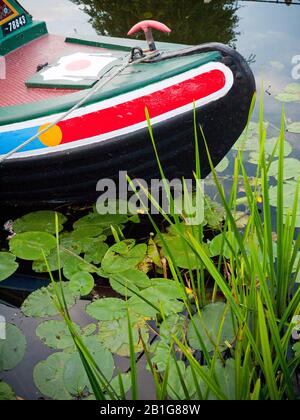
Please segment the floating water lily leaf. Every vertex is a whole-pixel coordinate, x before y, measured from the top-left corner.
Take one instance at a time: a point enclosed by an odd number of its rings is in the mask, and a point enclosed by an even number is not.
[[[12,324],[6,324],[6,337],[4,340],[0,340],[0,372],[10,370],[15,368],[22,360],[24,356],[26,349],[26,341],[25,337],[18,327]]]
[[[86,389],[92,392],[91,386],[80,357],[79,353],[74,353],[65,363],[63,375],[64,385],[69,393],[75,396],[81,396]],[[99,339],[95,336],[87,338],[85,338],[84,342],[102,374],[106,378],[106,382],[110,382],[112,378],[114,370],[114,360],[112,354],[100,344]]]
[[[205,195],[204,214],[204,219],[205,224],[206,224],[213,229],[218,228],[224,219],[226,214],[224,207],[219,203],[215,201],[213,201],[210,197],[206,196]]]
[[[141,296],[133,296],[128,300],[129,308],[133,311],[137,313],[151,318],[155,318],[158,312],[163,312],[165,316],[178,313],[184,309],[184,304],[177,300],[178,299],[182,298],[182,293],[179,289],[174,281],[166,280],[157,280],[159,281],[152,280],[153,284],[150,288],[145,289],[138,294]]]
[[[109,227],[112,225],[120,225],[128,221],[128,217],[125,215],[117,215],[119,214],[113,215],[114,214],[101,215],[93,212],[75,222],[73,226],[74,230],[76,231],[80,230],[83,235],[85,231],[88,232],[88,236],[94,236],[94,237],[98,236],[102,233],[104,229]]]
[[[143,289],[147,288],[151,286],[151,282],[147,275],[143,272],[139,270],[135,269],[131,269],[124,272],[116,274],[112,274],[109,279],[111,287],[118,293],[124,296],[132,296],[136,294],[133,292],[138,292]]]
[[[288,84],[284,89],[283,92],[279,93],[275,98],[276,99],[279,101],[284,102],[300,102],[300,83],[290,83],[292,84]]]
[[[296,356],[296,357],[300,357],[300,342],[298,343],[296,343],[293,347],[294,352],[295,350]]]
[[[126,316],[126,310],[127,306],[126,302],[120,299],[114,298],[104,298],[96,301],[92,303],[87,306],[86,311],[90,316],[98,320],[103,321],[107,321],[116,320],[125,316]]]
[[[102,260],[109,248],[109,246],[105,243],[103,242],[106,240],[106,236],[101,236],[98,238],[89,240],[89,243],[85,246],[83,248],[84,254],[85,252],[84,258],[86,261],[95,264],[100,264]]]
[[[288,209],[292,210],[294,205],[296,189],[297,182],[288,182],[283,185],[284,193],[284,203],[283,201],[284,208],[287,212]],[[277,199],[278,191],[277,186],[271,186],[269,189],[269,193],[270,203],[272,206],[277,207]]]
[[[67,326],[64,321],[50,320],[52,321],[46,321],[42,323],[38,326],[36,330],[36,334],[41,340],[44,344],[53,349],[65,349],[71,347],[74,343],[71,335]],[[72,324],[79,334],[80,332],[80,327],[75,324]]]
[[[176,314],[168,317],[163,321],[160,327],[160,336],[162,340],[168,340],[168,341],[175,335],[178,339],[182,338],[185,332],[185,329],[186,319],[184,316]]]
[[[102,268],[105,272],[113,274],[123,272],[135,267],[144,260],[147,250],[147,244],[142,244],[134,246],[134,243],[131,241],[123,241],[112,246],[107,252],[104,257],[102,261]]]
[[[223,172],[227,169],[229,165],[229,161],[227,157],[225,157],[217,166],[216,168],[215,168],[217,172],[221,173]]]
[[[29,232],[47,232],[53,234],[56,232],[56,220],[54,211],[39,211],[30,213],[14,221],[13,228],[14,232],[18,233]],[[58,227],[59,233],[63,229],[63,225],[67,220],[65,216],[57,212],[58,220]]]
[[[286,158],[284,162],[284,179],[287,180],[292,178],[296,178],[297,179],[300,175],[300,161],[294,158]],[[278,177],[278,161],[273,161],[270,167],[269,174],[269,176],[273,176],[276,180]]]
[[[217,360],[215,368],[215,376],[218,382],[220,388],[227,398],[227,399],[232,401],[236,399],[236,382],[235,363],[234,359],[226,360],[225,368],[222,364],[220,360]],[[210,394],[209,400],[215,399],[211,392]]]
[[[179,378],[178,369],[180,370],[182,379],[192,401],[193,400],[198,399],[198,395],[192,371],[191,366],[186,367],[185,363],[182,361],[177,361],[177,368],[174,360],[172,358],[170,365],[168,380],[168,385],[167,389],[169,395],[172,400],[179,400],[183,401],[187,399],[186,395],[183,388],[181,381]],[[202,380],[198,378],[199,382],[198,384],[203,396],[206,388]],[[203,370],[207,371],[207,367],[202,367]]]
[[[100,322],[99,327],[99,332],[98,337],[101,343],[109,350],[113,353],[126,357],[130,355],[130,351],[128,327],[128,321],[127,316],[117,320]],[[147,343],[149,338],[148,328],[146,324],[146,318],[142,316],[139,317],[130,312],[130,319],[132,326],[133,340],[135,352],[139,352],[143,350],[142,342],[140,339],[140,334],[143,338],[143,342]]]
[[[93,323],[91,323],[82,328],[82,335],[87,337],[94,334],[95,333],[97,329],[97,325]]]
[[[300,134],[300,122],[296,122],[289,124],[287,127],[287,131],[291,133]]]
[[[164,256],[170,257],[175,262],[178,267],[183,268],[187,268],[194,269],[198,268],[201,262],[197,255],[192,250],[189,245],[189,235],[192,234],[196,235],[198,231],[200,236],[199,226],[189,226],[182,223],[179,227],[171,226],[168,230],[168,234],[162,234],[162,239],[158,236],[156,240],[158,246],[162,247],[163,252]]]
[[[45,317],[52,317],[60,314],[54,303],[54,299],[56,299],[53,287],[51,284],[50,286],[42,288],[32,293],[28,297],[24,302],[21,308],[22,311],[25,316],[32,317],[40,318]],[[69,287],[68,282],[63,284],[64,297],[68,307],[72,307],[75,303],[77,295],[72,292]],[[59,285],[56,285],[60,295],[61,294]]]
[[[15,400],[16,398],[16,396],[10,385],[0,380],[0,401]]]
[[[159,249],[155,241],[151,238],[150,237],[148,244],[148,249],[147,254],[150,259],[157,267],[162,268],[161,256],[159,250]]]
[[[201,262],[199,258],[195,252],[191,249],[187,243],[184,238],[180,237],[171,236],[165,236],[164,238],[163,249],[164,255],[171,258],[175,263],[178,267],[183,268],[189,269],[194,269],[198,268]]]
[[[95,284],[94,279],[92,275],[86,272],[78,272],[71,277],[69,285],[71,291],[83,297],[89,295],[93,289]]]
[[[43,260],[44,254],[47,256],[51,250],[56,247],[56,241],[55,237],[48,233],[42,232],[26,232],[15,235],[10,241],[10,248],[11,252],[19,258],[26,260]]]
[[[63,273],[65,277],[69,280],[71,280],[74,275],[82,272],[95,273],[97,272],[97,268],[93,265],[85,260],[76,256],[77,255],[69,255],[65,260],[65,262],[63,268]]]
[[[245,212],[237,211],[235,217],[235,222],[238,229],[242,229],[246,227],[249,221],[250,216],[246,213]]]
[[[246,128],[238,140],[233,147],[234,150],[253,151],[259,151],[260,147],[259,138],[260,127],[260,123],[252,122],[250,122],[249,126]],[[264,122],[264,128],[267,128],[269,124],[268,122]]]
[[[279,156],[279,147],[278,138],[276,137],[272,137],[274,138],[266,139],[264,152],[265,150],[265,157],[268,159],[272,154],[274,158]],[[259,151],[251,151],[249,155],[248,161],[253,164],[257,165],[260,159],[260,155]],[[284,156],[286,157],[290,155],[292,151],[292,147],[289,142],[285,140],[284,145]],[[275,152],[274,152],[275,146],[276,148]]]
[[[82,245],[79,240],[77,240],[73,237],[72,233],[62,233],[59,237],[60,246],[59,261],[58,259],[58,255],[56,247],[50,251],[50,252],[47,256],[47,262],[51,271],[51,272],[59,270],[59,263],[62,270],[67,260],[74,258],[70,253],[70,252],[77,255],[81,254],[83,250]],[[40,273],[48,272],[48,269],[44,259],[42,260],[33,262],[33,270]]]
[[[159,372],[163,372],[166,370],[170,356],[171,352],[170,351],[170,346],[171,346],[169,342],[163,340],[161,341],[155,341],[151,347],[150,350],[152,354],[153,352],[153,356],[151,359],[152,364],[155,364]]]
[[[6,252],[0,252],[0,281],[2,281],[6,279],[12,275],[17,269],[18,267],[18,263],[16,262],[16,258],[13,254]]]
[[[239,245],[237,240],[235,236],[232,232],[227,232],[224,234],[220,234],[214,237],[212,241],[209,243],[209,247],[212,258],[221,255],[228,259],[229,259],[232,253],[232,249],[234,252],[238,252],[239,248]]]
[[[216,344],[221,352],[226,349],[225,341],[232,343],[235,337],[234,328],[232,322],[232,318],[229,310],[227,310],[226,306],[223,302],[218,302],[205,306],[201,313],[201,318],[197,313],[193,318],[193,323],[191,320],[188,327],[188,339],[191,346],[192,347],[197,350],[202,350],[202,348],[198,335],[200,336],[208,352],[214,351]],[[225,315],[225,318],[222,330],[220,336],[220,342],[218,343],[217,342],[220,327],[222,324]]]
[[[131,375],[130,373],[120,374],[121,379],[120,377],[119,379],[119,375],[113,378],[110,384],[111,386],[114,390],[117,395],[121,397],[121,394],[123,390],[125,394],[130,391],[131,385]],[[121,391],[120,384],[120,378],[122,382],[122,387],[123,389]],[[108,394],[106,398],[109,399],[109,398]]]
[[[64,383],[63,377],[65,365],[71,356],[62,352],[61,352],[50,355],[47,360],[41,362],[36,365],[33,372],[33,376],[35,384],[42,394],[46,396],[55,400],[71,400],[72,398],[71,394],[67,390]]]

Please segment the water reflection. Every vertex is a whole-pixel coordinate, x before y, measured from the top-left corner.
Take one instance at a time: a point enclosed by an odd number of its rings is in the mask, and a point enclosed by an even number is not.
[[[131,26],[141,20],[148,19],[154,19],[162,21],[174,30],[170,36],[160,35],[156,34],[156,38],[166,41],[189,44],[197,44],[205,42],[214,41],[222,42],[233,46],[239,34],[238,29],[237,2],[232,0],[218,0],[208,3],[204,0],[167,0],[162,2],[161,0],[135,0],[128,2],[116,0],[70,0],[77,4],[84,6],[84,10],[90,17],[90,21],[94,28],[98,34],[124,37]]]

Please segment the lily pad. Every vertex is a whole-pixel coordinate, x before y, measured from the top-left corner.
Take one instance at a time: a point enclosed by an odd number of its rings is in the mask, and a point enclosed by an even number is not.
[[[10,241],[10,251],[19,258],[26,260],[42,260],[44,255],[48,255],[50,251],[56,247],[56,241],[55,237],[48,233],[42,232],[26,232],[15,235]]]
[[[79,295],[83,297],[89,295],[93,289],[95,284],[94,279],[92,275],[86,272],[78,272],[71,277],[69,285],[70,290]]]
[[[168,380],[168,388],[167,386],[168,393],[171,399],[177,401],[177,400],[184,401],[187,399],[186,395],[183,388],[181,381],[179,378],[178,369],[180,370],[181,376],[188,393],[191,400],[195,400],[198,399],[198,395],[192,371],[191,366],[186,367],[185,363],[182,361],[177,361],[177,368],[174,360],[171,360],[169,373]],[[204,396],[204,394],[206,387],[200,377],[198,385]],[[206,371],[207,371],[207,367],[201,367]]]
[[[10,370],[15,368],[22,360],[24,356],[26,349],[26,341],[25,337],[18,327],[12,324],[6,324],[6,337],[4,340],[0,340],[0,372]]]
[[[111,215],[109,214],[105,215],[101,215],[93,212],[85,216],[74,223],[73,227],[75,231],[81,231],[81,233],[88,232],[88,236],[93,236],[95,237],[100,235],[104,230],[112,225],[120,225],[128,221],[128,217],[125,215]]]
[[[144,260],[147,250],[147,244],[142,244],[134,246],[132,242],[127,241],[123,241],[112,246],[107,252],[104,257],[102,261],[102,269],[107,273],[115,274],[123,272],[135,267]]]
[[[275,98],[276,99],[279,101],[284,102],[300,102],[300,83],[290,83],[292,84],[288,84],[284,89],[283,92],[279,93]]]
[[[17,269],[18,267],[18,263],[16,262],[16,258],[13,254],[6,252],[0,252],[0,281],[2,281],[6,279],[12,275]]]
[[[295,351],[297,357],[300,357],[300,342],[298,343],[297,343],[293,346],[293,350]]]
[[[100,299],[92,303],[87,306],[86,311],[90,316],[98,320],[103,321],[107,321],[116,320],[122,318],[126,315],[127,306],[126,302],[120,299],[114,298],[103,298],[105,299]]]
[[[226,313],[226,305],[221,302],[206,305],[201,313],[201,318],[197,313],[193,318],[193,323],[191,320],[188,327],[188,339],[191,347],[197,350],[203,350],[198,335],[200,336],[207,351],[212,352],[217,344],[219,351],[224,351],[226,348],[225,341],[231,343],[234,341],[235,335],[234,328],[232,322],[232,318],[229,309]],[[219,345],[217,342],[220,327],[223,323],[222,331],[221,332]],[[224,324],[223,321],[224,315],[225,317]]]
[[[233,147],[234,150],[253,151],[257,152],[260,148],[260,144],[259,140],[260,134],[259,135],[260,129],[260,123],[254,122],[251,121],[249,125],[244,131],[238,140]],[[269,123],[268,122],[264,122],[264,128],[267,128]]]
[[[300,134],[300,122],[296,122],[289,124],[287,127],[287,131],[291,133]]]
[[[181,339],[184,335],[185,331],[186,317],[177,314],[168,317],[164,320],[160,327],[160,336],[162,340],[167,340],[169,341],[174,335],[179,339]]]
[[[81,258],[79,258],[75,255],[70,255],[65,261],[63,268],[63,273],[65,278],[69,280],[70,280],[78,273],[86,272],[89,273],[95,273],[97,272],[97,268],[93,265],[87,261]]]
[[[47,232],[53,234],[56,232],[56,219],[54,211],[39,211],[30,213],[14,221],[13,228],[14,232],[18,233],[29,232]],[[59,233],[63,228],[63,225],[67,220],[65,216],[57,212],[58,218],[58,229]]]
[[[212,200],[210,197],[206,196],[205,197],[204,214],[205,224],[214,229],[219,228],[225,217],[226,213],[224,208],[221,204],[217,202]]]
[[[286,158],[284,162],[284,180],[286,180],[300,177],[300,161],[294,158]],[[269,176],[272,176],[276,179],[278,179],[278,161],[273,161],[270,167],[269,174]]]
[[[99,238],[91,239],[87,245],[83,247],[83,252],[85,253],[84,258],[86,261],[95,264],[100,264],[105,255],[109,248],[107,244],[103,242],[106,238],[106,236],[100,236]]]
[[[234,252],[238,252],[239,248],[239,244],[236,238],[232,232],[225,232],[227,233],[217,235],[213,239],[209,244],[209,247],[212,258],[221,255],[228,259],[229,259],[232,253],[231,247],[232,248]]]
[[[100,322],[98,337],[100,341],[108,350],[117,355],[127,357],[130,355],[130,351],[128,327],[128,321],[127,316],[117,320]],[[130,318],[132,326],[134,348],[136,353],[142,351],[143,349],[142,341],[140,339],[140,334],[143,338],[143,342],[147,343],[149,339],[149,335],[148,328],[146,324],[146,318],[142,316],[138,317],[131,314]]]
[[[60,259],[58,260],[57,248],[52,249],[47,256],[47,262],[51,272],[56,271],[60,268],[62,269],[67,261],[75,257],[70,254],[70,252],[79,256],[83,251],[81,242],[73,237],[71,233],[64,233],[59,236],[60,247],[60,251],[59,255]],[[43,273],[48,272],[48,268],[43,258],[42,260],[34,261],[33,264],[33,270],[39,273]]]
[[[284,192],[284,208],[286,212],[288,209],[292,210],[294,205],[296,188],[296,182],[288,182],[283,185]],[[270,203],[272,206],[277,207],[277,197],[278,191],[277,186],[271,186],[269,189],[269,193]]]
[[[16,400],[16,396],[10,385],[0,380],[0,401],[15,400]]]
[[[217,166],[216,168],[215,168],[217,172],[221,173],[225,171],[229,166],[229,161],[227,157],[225,157]]]
[[[153,355],[151,359],[152,365],[154,364],[159,372],[163,372],[166,370],[171,354],[170,350],[171,344],[168,342],[163,340],[161,341],[156,340],[152,345],[150,349],[150,351]],[[149,371],[149,365],[147,368],[148,368]]]
[[[91,386],[83,365],[79,353],[73,353],[64,366],[63,378],[65,386],[69,393],[75,396],[81,396],[85,390],[92,391]],[[110,382],[112,378],[114,370],[114,360],[112,354],[100,344],[98,337],[94,336],[85,339],[84,342],[102,374],[105,378],[107,382]]]
[[[54,400],[71,400],[72,398],[71,394],[67,390],[63,380],[64,372],[64,368],[71,355],[60,352],[50,355],[47,360],[41,362],[36,365],[33,372],[33,376],[35,384],[42,394]]]
[[[50,321],[46,321],[42,323],[38,326],[36,330],[36,334],[41,340],[44,344],[53,349],[65,349],[71,347],[74,343],[73,339],[65,322],[61,321],[52,320]],[[75,325],[74,326],[78,332],[81,332],[79,326]]]
[[[153,286],[144,290],[139,293],[140,297],[136,296],[131,297],[128,302],[129,308],[133,311],[144,316],[155,318],[158,313],[163,312],[165,316],[178,313],[184,311],[184,304],[177,299],[182,298],[182,293],[174,282],[170,280],[160,280],[155,283],[153,280]]]
[[[51,317],[55,316],[59,314],[59,312],[55,305],[54,300],[56,296],[54,292],[53,285],[42,288],[32,293],[28,297],[24,302],[21,308],[24,315],[30,317],[40,318],[45,317]],[[71,308],[75,303],[77,295],[73,293],[70,289],[68,284],[64,282],[63,287],[64,297],[68,307]],[[61,294],[59,285],[57,285],[60,294]]]
[[[118,293],[124,296],[132,296],[136,294],[133,292],[138,292],[143,289],[147,288],[151,286],[151,282],[147,275],[143,272],[136,269],[131,269],[124,272],[116,274],[111,275],[109,279],[111,287]]]

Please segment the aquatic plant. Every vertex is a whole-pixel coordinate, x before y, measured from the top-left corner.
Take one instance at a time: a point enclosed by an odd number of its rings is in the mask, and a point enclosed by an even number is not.
[[[40,324],[36,333],[46,346],[59,351],[37,365],[34,371],[34,380],[40,391],[47,397],[67,399],[123,399],[139,397],[137,356],[144,354],[158,399],[220,399],[265,400],[296,399],[298,394],[294,381],[300,362],[299,344],[293,340],[300,312],[299,168],[296,162],[290,158],[291,148],[285,137],[285,119],[283,114],[279,136],[268,138],[268,124],[264,123],[262,100],[259,124],[249,123],[237,146],[230,191],[225,190],[217,171],[212,167],[212,177],[217,193],[217,202],[205,196],[205,219],[200,226],[187,226],[184,216],[161,214],[160,221],[149,215],[154,232],[147,240],[127,239],[128,226],[140,226],[138,217],[119,215],[100,216],[93,209],[71,225],[60,213],[42,212],[30,214],[14,222],[15,235],[10,241],[10,257],[6,256],[4,273],[8,274],[16,269],[15,258],[33,261],[33,270],[50,274],[52,284],[31,294],[22,306],[23,314],[37,318],[61,315],[62,321],[49,320]],[[96,321],[84,328],[73,324],[68,311],[82,295],[92,300],[86,307],[86,313]],[[99,299],[93,289],[100,276],[116,291],[116,297]],[[122,374],[115,369],[112,354],[129,357],[129,371]],[[243,158],[255,152],[256,177],[248,178]],[[203,133],[203,139],[195,136],[196,157],[200,141],[206,141]],[[194,178],[200,179],[201,169],[198,160]],[[155,151],[155,141],[149,119],[149,131]],[[157,154],[162,179],[164,174]],[[271,206],[276,207],[276,215],[272,213]],[[148,198],[159,208],[153,197]]]

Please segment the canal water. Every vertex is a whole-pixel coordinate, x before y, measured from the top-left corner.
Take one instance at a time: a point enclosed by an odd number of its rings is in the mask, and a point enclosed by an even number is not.
[[[300,69],[297,73],[296,65],[300,60],[300,1],[288,2],[282,4],[260,1],[243,1],[213,0],[209,2],[202,0],[137,0],[133,1],[101,0],[23,0],[22,4],[31,12],[35,19],[45,20],[51,33],[64,34],[93,35],[97,34],[124,37],[132,25],[143,19],[155,19],[164,22],[173,30],[170,36],[155,35],[158,40],[187,44],[196,44],[213,41],[226,43],[237,49],[250,63],[256,78],[259,94],[262,86],[264,92],[265,114],[264,120],[269,122],[271,137],[275,135],[280,124],[282,104],[276,98],[290,83],[300,83]],[[26,399],[33,399],[41,397],[33,383],[31,370],[38,361],[46,358],[49,352],[35,336],[36,321],[23,318],[17,308],[23,299],[18,300],[13,292],[0,292],[0,313],[6,316],[7,320],[19,326],[25,333],[29,344],[25,359],[15,370],[1,376],[14,387],[18,395]],[[286,102],[285,107],[287,123],[300,121],[300,102]],[[293,147],[292,156],[300,160],[300,134],[287,133],[287,139]],[[83,325],[90,320],[79,317],[85,302],[80,302],[72,313],[74,320]],[[233,148],[227,157],[229,164],[221,175],[225,177],[231,173],[233,158],[236,152]],[[250,174],[255,172],[256,166],[250,162],[247,166]],[[126,370],[127,362],[120,359],[119,366]],[[152,391],[146,388],[144,398],[150,397]],[[255,110],[254,120],[258,118],[258,111]],[[140,368],[143,372],[143,363]]]

